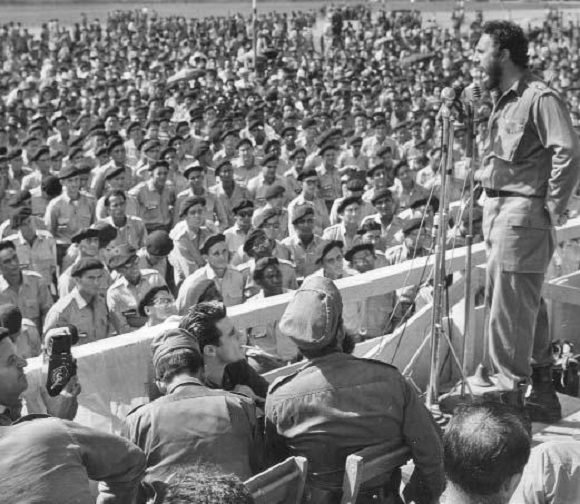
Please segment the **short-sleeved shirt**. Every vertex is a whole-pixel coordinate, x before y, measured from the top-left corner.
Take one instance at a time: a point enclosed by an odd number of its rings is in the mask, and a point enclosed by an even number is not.
[[[289,248],[291,253],[291,259],[296,268],[296,274],[298,278],[303,278],[315,272],[319,268],[315,261],[319,258],[323,248],[326,243],[320,236],[314,235],[312,240],[306,247],[302,242],[297,235],[294,235],[282,240],[282,244]]]
[[[56,270],[57,263],[56,248],[56,242],[53,236],[47,231],[41,230],[37,230],[35,239],[31,245],[22,235],[20,231],[16,234],[8,236],[6,239],[12,241],[15,246],[19,262],[22,269],[28,269],[39,273],[46,281],[50,283],[52,279],[52,275]]]
[[[70,244],[72,237],[82,229],[90,226],[95,221],[95,200],[84,194],[80,194],[76,200],[71,200],[67,194],[64,193],[50,201],[47,208],[45,216],[45,224],[56,240],[58,244]]]
[[[136,205],[137,216],[141,218],[149,231],[158,228],[169,228],[172,223],[174,207],[176,199],[174,188],[167,184],[161,192],[154,187],[153,180],[149,180],[138,185],[129,191],[129,194],[135,199]]]
[[[106,338],[112,335],[114,329],[111,318],[104,299],[100,296],[96,296],[90,303],[80,294],[79,290],[75,287],[72,292],[57,301],[50,310],[46,318],[44,331],[45,333],[50,329],[71,324],[77,327],[79,334],[79,345],[95,341]]]
[[[117,231],[117,237],[108,245],[111,247],[127,243],[138,249],[144,246],[147,235],[147,231],[142,220],[138,217],[128,215],[124,226],[116,226],[113,220],[110,216],[102,220],[114,227]]]

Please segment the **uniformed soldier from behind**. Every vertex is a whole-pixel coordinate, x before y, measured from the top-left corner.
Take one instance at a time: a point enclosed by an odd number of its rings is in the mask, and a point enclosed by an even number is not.
[[[71,275],[75,280],[76,286],[71,292],[56,302],[47,315],[44,327],[44,333],[55,327],[60,327],[70,324],[77,327],[79,335],[79,345],[106,338],[113,335],[114,331],[113,321],[108,310],[103,296],[99,295],[101,282],[101,277],[104,273],[104,264],[96,258],[87,257],[80,260],[72,266]]]
[[[251,399],[219,389],[209,389],[202,382],[203,359],[196,339],[184,329],[174,329],[166,332],[152,343],[153,363],[157,385],[165,396],[134,410],[128,415],[122,434],[141,448],[147,455],[147,471],[145,481],[154,486],[156,482],[164,482],[182,466],[197,462],[215,464],[227,473],[232,473],[245,480],[260,469],[260,448],[255,409]]]
[[[346,456],[363,448],[382,443],[391,443],[394,449],[407,444],[411,450],[416,469],[404,492],[406,500],[421,503],[436,502],[444,487],[442,444],[437,426],[415,392],[395,367],[378,361],[357,358],[343,352],[345,331],[342,320],[342,299],[339,291],[331,280],[318,276],[308,277],[288,305],[280,321],[280,331],[295,342],[307,361],[298,371],[277,380],[270,387],[266,401],[266,446],[269,463],[279,462],[288,456],[305,456],[309,461],[307,491],[309,501],[321,504],[340,502]],[[381,475],[361,489],[361,502],[397,502],[401,473],[397,470],[390,474]]]
[[[107,292],[107,306],[115,322],[116,327],[120,334],[133,331],[143,326],[146,322],[146,317],[141,317],[138,312],[138,306],[141,298],[153,287],[167,284],[158,272],[153,269],[140,269],[139,260],[136,249],[127,243],[109,250],[109,269],[117,272],[118,278],[109,288]]]

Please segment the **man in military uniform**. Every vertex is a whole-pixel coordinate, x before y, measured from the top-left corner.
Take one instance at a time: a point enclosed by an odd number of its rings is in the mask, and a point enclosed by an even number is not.
[[[110,270],[115,270],[118,275],[117,279],[109,288],[107,292],[107,306],[115,321],[115,325],[121,334],[133,331],[143,326],[147,319],[138,315],[138,304],[147,291],[153,287],[167,284],[158,272],[153,269],[139,269],[139,260],[136,249],[127,243],[114,248],[109,251],[109,260],[108,265]]]
[[[251,399],[218,389],[213,390],[206,387],[201,380],[203,361],[199,345],[194,337],[183,329],[174,329],[166,332],[153,342],[153,365],[158,386],[166,395],[129,413],[123,435],[143,449],[147,456],[148,462],[146,481],[152,483],[165,480],[182,466],[201,461],[218,465],[225,473],[232,473],[245,480],[259,470],[259,457],[258,432],[255,409]]]
[[[96,258],[86,257],[76,262],[71,268],[71,276],[75,281],[76,285],[71,292],[58,300],[48,312],[44,328],[45,333],[51,328],[63,326],[69,324],[76,326],[79,334],[79,345],[106,338],[113,335],[114,330],[113,321],[103,297],[100,293],[101,285],[101,278],[104,273],[104,264]]]
[[[346,457],[360,449],[380,443],[392,443],[393,449],[407,444],[411,450],[416,469],[405,491],[407,501],[435,502],[443,490],[442,444],[437,427],[412,388],[394,367],[377,361],[356,358],[342,351],[345,334],[342,318],[342,297],[332,280],[318,276],[308,277],[288,305],[280,321],[280,331],[294,341],[307,360],[304,366],[294,373],[275,381],[270,387],[266,401],[266,445],[269,462],[282,461],[287,455],[304,456],[309,459],[308,490],[311,501],[319,504],[339,502]],[[371,488],[361,490],[373,502],[385,502],[399,493],[400,474],[397,470],[373,482]],[[380,500],[372,500],[372,495],[381,495]]]
[[[489,123],[489,133],[478,177],[487,196],[484,206],[483,227],[487,251],[486,286],[487,302],[490,308],[489,324],[490,352],[498,390],[521,396],[519,384],[532,378],[532,391],[525,406],[533,421],[551,421],[561,419],[561,409],[551,381],[552,353],[548,327],[546,306],[540,295],[545,273],[554,249],[554,226],[565,222],[567,204],[577,182],[580,159],[580,144],[563,101],[554,91],[528,72],[528,42],[521,28],[509,21],[490,21],[483,26],[483,33],[477,45],[474,59],[486,76],[484,84],[496,97]]]

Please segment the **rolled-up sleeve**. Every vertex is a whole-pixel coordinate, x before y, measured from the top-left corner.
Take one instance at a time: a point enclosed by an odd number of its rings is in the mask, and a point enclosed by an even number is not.
[[[562,101],[555,94],[547,93],[539,97],[533,110],[534,118],[539,138],[543,147],[550,150],[552,154],[552,165],[548,183],[547,206],[553,217],[557,217],[564,212],[577,183],[580,166],[580,143],[578,137],[572,125],[570,115]]]

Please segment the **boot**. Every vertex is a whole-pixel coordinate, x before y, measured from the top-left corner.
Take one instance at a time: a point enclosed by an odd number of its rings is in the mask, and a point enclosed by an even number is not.
[[[562,419],[561,406],[556,393],[553,383],[551,366],[535,367],[532,372],[532,386],[530,394],[526,399],[525,409],[529,416],[532,422],[550,423],[554,423]]]

